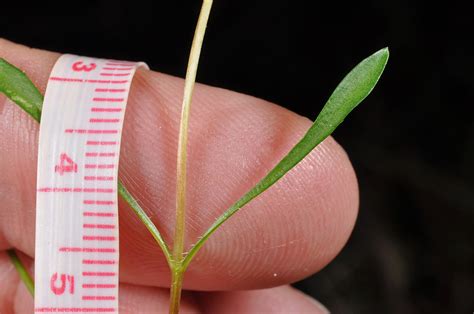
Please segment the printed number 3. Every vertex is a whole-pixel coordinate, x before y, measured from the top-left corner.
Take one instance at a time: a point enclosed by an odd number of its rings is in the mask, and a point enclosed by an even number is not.
[[[95,69],[96,68],[96,64],[95,63],[91,63],[88,65],[84,64],[83,61],[78,61],[74,63],[73,62],[72,69],[75,71],[84,71],[89,72]]]

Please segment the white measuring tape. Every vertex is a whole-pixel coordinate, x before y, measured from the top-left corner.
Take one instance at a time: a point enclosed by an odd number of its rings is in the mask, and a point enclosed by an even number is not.
[[[147,68],[146,64],[84,57],[63,54],[56,63],[49,79],[44,101],[40,126],[39,145],[36,212],[35,283],[35,313],[95,313],[118,312],[118,281],[119,245],[117,194],[119,151],[124,115],[131,82],[136,69],[141,66]]]

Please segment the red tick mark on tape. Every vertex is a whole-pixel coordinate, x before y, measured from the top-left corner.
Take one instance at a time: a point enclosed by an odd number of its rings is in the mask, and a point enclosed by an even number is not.
[[[90,83],[111,84],[122,84],[130,82],[127,80],[107,80],[87,79],[69,78],[65,77],[50,77],[49,80],[56,81],[67,82],[71,82]]]
[[[121,71],[133,70],[134,67],[126,66],[127,67],[121,66],[123,67],[104,67],[103,70],[108,70],[112,71],[116,70]]]
[[[97,88],[96,87],[95,92],[109,92],[111,93],[124,92],[127,90],[125,89],[117,89],[101,88]]]
[[[106,108],[95,107],[91,108],[91,111],[94,112],[120,112],[124,109],[120,108]]]
[[[100,301],[113,300],[117,299],[114,297],[116,296],[82,296],[82,300]]]
[[[84,82],[84,79],[71,78],[59,77],[50,77],[49,80],[55,81],[72,82]]]
[[[115,260],[97,260],[85,259],[81,262],[84,264],[89,265],[113,265],[117,263]]]
[[[105,63],[108,66],[132,66],[136,64],[134,62],[122,61],[116,60],[112,60]]]
[[[35,308],[35,312],[40,313],[95,313],[103,313],[116,312],[116,308],[93,307],[95,308],[88,307],[84,307],[80,308],[76,307],[38,307],[40,308]]]
[[[87,141],[86,144],[89,145],[93,146],[94,145],[98,145],[105,146],[110,145],[108,146],[113,145],[117,145],[118,142],[114,141]]]
[[[115,155],[115,153],[111,152],[106,153],[90,152],[86,152],[86,157],[114,157]]]
[[[120,122],[120,119],[105,119],[95,118],[91,118],[89,121],[89,122],[94,123],[116,123]]]
[[[103,70],[116,71],[114,70],[121,71],[133,70],[134,67],[126,66],[117,66],[115,67],[104,67],[102,68]]]
[[[116,241],[116,237],[112,236],[83,236],[83,240],[88,241]]]
[[[99,129],[67,129],[66,128],[65,133],[89,134],[118,134],[118,130]]]
[[[86,164],[85,167],[87,169],[112,169],[116,166],[113,164]]]
[[[85,200],[84,199],[83,204],[90,205],[111,205],[115,204],[115,202],[110,200]]]
[[[83,192],[88,193],[114,193],[115,191],[115,189],[109,188],[83,188]]]
[[[123,102],[124,100],[124,98],[104,98],[97,97],[93,98],[93,101],[96,102]]]
[[[114,177],[110,176],[86,176],[85,175],[84,180],[89,181],[112,181]]]
[[[38,192],[54,192],[75,193],[82,193],[80,192],[89,193],[114,193],[115,191],[114,189],[106,188],[77,188],[57,187],[45,187],[37,189]]]
[[[115,227],[115,225],[113,224],[83,224],[83,228],[88,228],[95,229],[93,228],[100,229],[114,229]]]
[[[59,250],[61,252],[66,252],[66,253],[70,252],[74,253],[78,252],[93,253],[115,253],[117,249],[113,248],[99,248],[79,247],[60,247]]]
[[[82,275],[85,276],[116,276],[116,273],[114,272],[83,272]]]
[[[122,84],[130,82],[127,80],[85,80],[85,82],[90,83],[94,83],[111,84]]]
[[[94,217],[115,217],[115,215],[114,213],[100,212],[92,212],[88,211],[83,213],[83,216]]]
[[[116,288],[117,285],[113,284],[84,284],[83,283],[82,288],[89,289],[105,289]]]
[[[107,73],[103,72],[105,73],[100,73],[101,76],[114,76],[119,77],[128,76],[132,73]]]

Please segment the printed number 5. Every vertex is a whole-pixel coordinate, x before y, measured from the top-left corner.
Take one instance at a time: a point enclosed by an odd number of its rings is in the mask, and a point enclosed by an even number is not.
[[[83,61],[78,61],[74,63],[73,62],[72,69],[75,71],[84,71],[89,72],[95,69],[96,68],[96,64],[95,63],[91,63],[88,65],[84,64]]]
[[[63,274],[59,276],[58,275],[58,273],[54,273],[51,278],[50,281],[50,287],[52,292],[57,295],[63,295],[66,290],[66,286],[69,285],[69,292],[70,294],[74,294],[74,276]],[[57,283],[58,277],[59,277],[59,282],[60,282],[58,287]]]

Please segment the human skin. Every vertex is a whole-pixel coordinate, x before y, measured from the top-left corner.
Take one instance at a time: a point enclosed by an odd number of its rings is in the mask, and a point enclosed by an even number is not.
[[[184,288],[199,292],[185,291],[182,302],[182,312],[222,313],[227,310],[231,313],[324,313],[324,309],[313,300],[287,285],[317,272],[331,261],[344,246],[354,226],[358,207],[358,189],[354,171],[344,150],[330,136],[282,179],[226,222],[208,241],[194,259],[185,275]],[[312,124],[310,120],[264,100],[218,88],[197,84],[191,111],[188,153],[188,200],[186,245],[188,249],[220,214],[257,182],[286,154]],[[133,80],[123,132],[119,178],[145,209],[168,242],[172,243],[175,203],[176,156],[181,102],[184,83],[182,79],[151,71],[139,70]],[[2,204],[0,211],[0,313],[32,313],[33,301],[19,279],[4,252],[14,247],[31,269],[34,258],[35,200],[37,151],[39,125],[11,101],[0,94],[0,197]],[[119,200],[120,234],[120,310],[125,313],[167,312],[168,303],[169,271],[163,255],[151,236],[124,201]],[[43,94],[50,71],[60,54],[29,48],[0,39],[0,56],[26,72]]]

